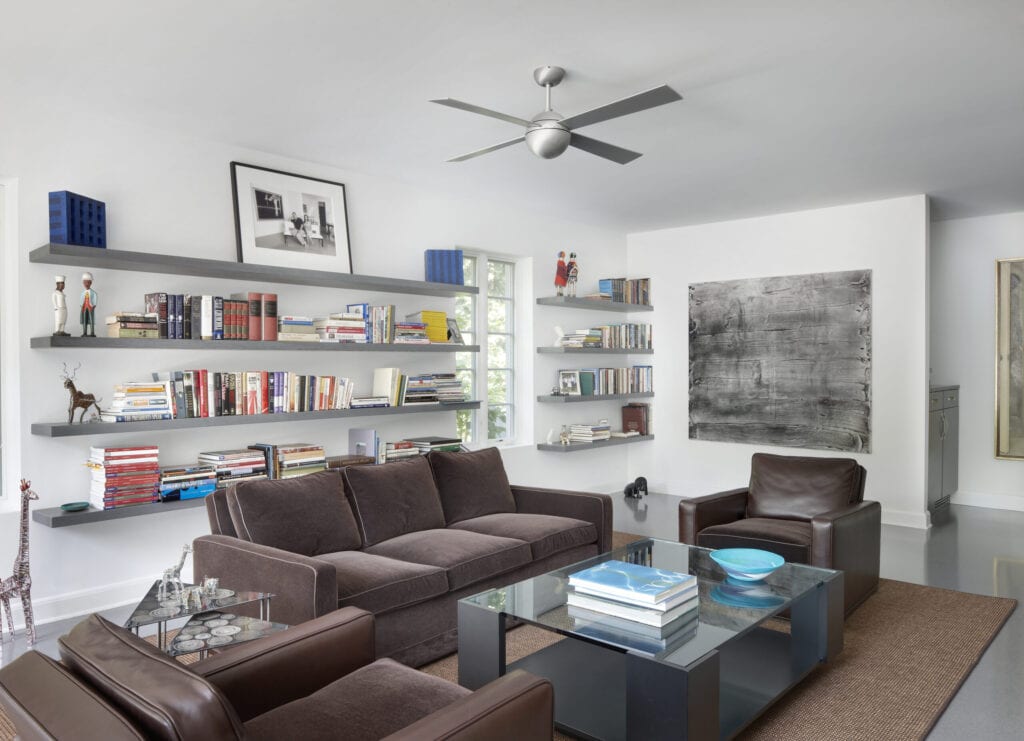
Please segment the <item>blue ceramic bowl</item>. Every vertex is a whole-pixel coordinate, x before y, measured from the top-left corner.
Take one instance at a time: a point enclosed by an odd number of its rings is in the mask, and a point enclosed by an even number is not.
[[[758,549],[731,548],[712,551],[710,557],[725,570],[728,576],[743,582],[754,582],[762,580],[783,565],[786,561],[780,556],[770,552]]]

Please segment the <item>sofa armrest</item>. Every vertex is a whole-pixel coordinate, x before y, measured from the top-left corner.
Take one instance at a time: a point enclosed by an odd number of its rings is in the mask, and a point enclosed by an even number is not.
[[[681,500],[679,504],[679,538],[680,542],[696,546],[698,533],[705,528],[715,525],[731,523],[743,518],[745,514],[748,492],[747,486],[704,496]]]
[[[236,590],[247,590],[272,593],[271,614],[274,621],[295,625],[336,610],[338,606],[337,575],[334,567],[329,563],[280,549],[262,545],[223,535],[207,535],[195,539],[193,543],[194,573],[197,579],[206,576],[218,577],[221,584]]]
[[[193,664],[190,669],[215,685],[225,694],[243,722],[289,702],[309,695],[353,671],[374,661],[375,655],[373,614],[354,607],[346,607],[276,634],[244,644]]]
[[[599,553],[604,553],[612,549],[612,498],[605,494],[512,485],[511,489],[516,503],[517,512],[521,513],[550,515],[573,518],[593,523],[597,529]]]
[[[516,670],[387,737],[387,741],[417,741],[441,739],[463,741],[550,741],[553,733],[553,689],[550,681]]]
[[[38,651],[29,651],[0,670],[0,705],[17,730],[17,738],[26,741],[47,740],[71,738],[99,738],[120,741],[124,739],[142,740],[144,736],[120,711],[112,706],[97,692],[56,661]]]

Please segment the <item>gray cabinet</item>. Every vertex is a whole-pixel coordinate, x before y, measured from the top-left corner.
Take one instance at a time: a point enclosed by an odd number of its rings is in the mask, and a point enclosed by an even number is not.
[[[929,396],[928,453],[928,509],[935,510],[947,506],[952,495],[957,491],[958,483],[959,405],[959,385],[932,387]]]

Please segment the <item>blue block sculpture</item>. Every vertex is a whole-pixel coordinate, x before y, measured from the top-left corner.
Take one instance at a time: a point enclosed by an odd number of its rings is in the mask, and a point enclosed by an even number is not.
[[[50,243],[88,246],[102,248],[106,247],[105,203],[68,191],[49,192]]]
[[[425,250],[425,281],[460,285],[464,285],[463,251],[458,249],[450,250]]]

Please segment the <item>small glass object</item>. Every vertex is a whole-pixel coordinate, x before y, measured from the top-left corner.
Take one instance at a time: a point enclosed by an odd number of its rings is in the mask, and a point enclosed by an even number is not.
[[[560,443],[563,445],[569,445],[570,441],[569,430],[567,425],[563,425],[561,429],[560,436]]]
[[[203,593],[206,595],[213,596],[217,593],[219,586],[219,579],[215,577],[205,577],[203,581]]]

